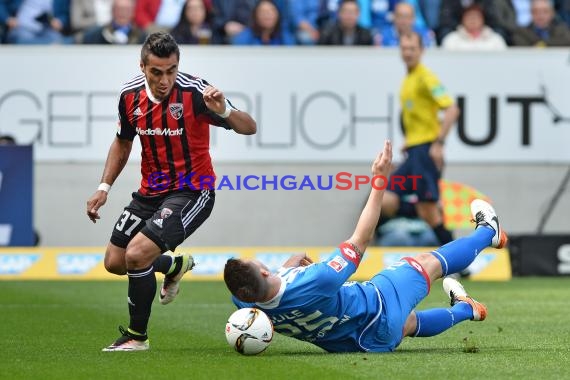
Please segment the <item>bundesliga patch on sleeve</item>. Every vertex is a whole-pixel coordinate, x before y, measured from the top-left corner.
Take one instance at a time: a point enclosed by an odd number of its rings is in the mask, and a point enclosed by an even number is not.
[[[350,244],[346,243],[343,243],[339,245],[339,249],[343,257],[344,258],[350,261],[356,265],[357,266],[359,265],[361,258],[359,254],[354,250]]]
[[[348,264],[348,262],[342,258],[343,257],[337,255],[331,260],[327,263],[330,267],[334,269],[337,273],[343,270]]]

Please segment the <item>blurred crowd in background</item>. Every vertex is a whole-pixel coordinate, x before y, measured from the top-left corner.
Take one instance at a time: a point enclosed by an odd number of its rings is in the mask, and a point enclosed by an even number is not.
[[[399,35],[413,30],[421,35],[424,46],[458,50],[499,50],[514,46],[570,46],[570,0],[280,0],[0,0],[0,41],[4,44],[138,44],[143,42],[147,34],[159,30],[170,31],[180,44],[231,45],[357,45],[398,46]]]

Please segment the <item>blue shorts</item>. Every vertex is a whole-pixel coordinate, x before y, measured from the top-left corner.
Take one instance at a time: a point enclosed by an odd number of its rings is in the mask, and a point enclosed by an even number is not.
[[[430,288],[429,278],[423,268],[414,260],[410,258],[406,258],[380,272],[369,281],[379,290],[382,300],[383,309],[381,315],[362,340],[362,347],[371,352],[381,352],[394,351],[403,339],[403,330],[408,316],[423,299],[428,295]]]
[[[441,177],[441,173],[437,168],[434,162],[429,155],[429,150],[432,143],[427,143],[407,148],[407,159],[397,169],[390,178],[387,189],[399,195],[401,199],[404,195],[416,194],[419,202],[437,202],[439,199],[439,180]],[[422,176],[416,180],[416,185],[414,190],[414,183],[409,176]],[[405,177],[405,182],[403,182],[401,186],[398,183],[398,178]]]

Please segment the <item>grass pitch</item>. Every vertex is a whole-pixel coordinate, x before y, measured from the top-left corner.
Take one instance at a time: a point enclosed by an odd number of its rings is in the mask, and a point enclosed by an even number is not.
[[[464,282],[468,292],[489,306],[489,316],[485,322],[465,322],[437,337],[406,339],[394,354],[328,354],[311,345],[277,335],[268,350],[259,356],[243,357],[226,344],[224,333],[225,322],[234,309],[229,300],[229,295],[222,282],[184,282],[181,286],[181,293],[173,304],[163,306],[155,302],[149,330],[151,350],[146,352],[108,353],[99,351],[119,336],[117,325],[127,325],[126,282],[0,282],[0,379],[230,379],[439,379],[570,379],[570,280],[566,278],[525,278],[503,283]],[[447,299],[439,282],[433,286],[432,293],[418,309],[446,306]]]

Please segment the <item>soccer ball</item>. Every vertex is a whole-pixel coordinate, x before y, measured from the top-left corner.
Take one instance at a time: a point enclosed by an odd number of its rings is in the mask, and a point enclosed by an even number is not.
[[[229,318],[225,329],[225,333],[228,344],[241,354],[246,355],[255,355],[264,351],[269,345],[272,340],[273,334],[273,324],[267,315],[261,310],[254,308],[243,308],[234,312]]]

